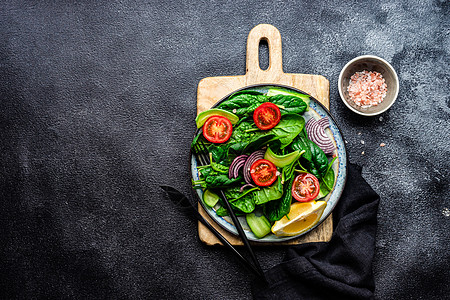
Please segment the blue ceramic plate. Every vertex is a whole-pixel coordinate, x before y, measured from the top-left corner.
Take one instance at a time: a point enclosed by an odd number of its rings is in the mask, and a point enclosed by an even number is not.
[[[322,223],[331,213],[342,195],[346,180],[347,172],[347,154],[344,139],[334,119],[326,108],[317,100],[310,96],[309,110],[302,114],[306,122],[311,118],[319,119],[324,117],[328,117],[330,126],[325,131],[335,145],[336,149],[333,155],[337,155],[337,159],[334,162],[332,167],[336,176],[334,188],[325,198],[321,199],[327,201],[327,205],[319,222],[312,228],[308,231],[296,236],[288,237],[278,237],[271,233],[267,235],[263,238],[259,239],[252,233],[247,224],[244,217],[239,217],[242,226],[249,240],[260,242],[281,242],[296,238],[309,232]],[[221,217],[216,214],[215,209],[205,205],[201,199],[203,198],[203,191],[200,189],[195,189],[195,194],[197,194],[200,202],[205,210],[213,220],[226,230],[238,236],[238,233],[230,217]],[[287,91],[305,93],[299,90],[290,87],[272,84],[274,85],[255,85],[240,89],[228,95],[219,101],[214,107],[236,92],[246,90],[257,91],[265,93],[272,87]],[[191,152],[191,170],[193,180],[199,180],[199,175],[197,168],[198,163],[196,157]]]

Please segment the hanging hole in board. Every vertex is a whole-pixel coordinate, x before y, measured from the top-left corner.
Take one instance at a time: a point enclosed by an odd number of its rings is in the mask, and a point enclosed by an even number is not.
[[[259,43],[259,50],[258,54],[259,60],[259,65],[260,69],[265,71],[266,70],[268,69],[270,61],[269,60],[269,50],[268,43],[267,39],[261,39]]]

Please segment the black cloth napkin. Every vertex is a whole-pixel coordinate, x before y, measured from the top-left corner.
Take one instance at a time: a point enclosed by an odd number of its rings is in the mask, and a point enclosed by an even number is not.
[[[255,299],[372,299],[375,287],[372,272],[372,263],[375,251],[375,240],[379,197],[364,179],[361,174],[361,167],[354,164],[348,164],[348,175],[343,194],[333,212],[334,231],[330,242],[308,243],[290,247],[287,251],[284,261],[266,272],[267,283],[259,282],[254,282],[252,286],[252,292]]]

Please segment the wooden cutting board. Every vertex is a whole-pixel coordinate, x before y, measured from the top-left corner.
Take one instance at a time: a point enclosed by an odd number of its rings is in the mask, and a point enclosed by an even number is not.
[[[230,93],[245,86],[264,83],[271,84],[280,84],[297,88],[311,95],[322,103],[329,109],[329,81],[321,75],[299,74],[284,73],[282,66],[282,49],[281,36],[279,32],[274,26],[266,24],[259,24],[250,31],[247,41],[246,70],[246,75],[232,76],[210,77],[201,80],[198,85],[197,96],[197,114],[212,107],[217,102]],[[330,215],[322,224],[307,234],[295,239],[280,243],[275,245],[291,245],[309,242],[329,241],[333,232],[332,215]],[[223,229],[213,221],[199,204],[199,211],[206,219],[234,245],[244,245],[239,237],[231,234]],[[220,241],[202,224],[199,222],[198,232],[201,241],[208,245],[221,245]],[[267,41],[269,52],[269,66],[266,70],[262,70],[259,65],[259,45],[261,41]],[[256,245],[270,245],[276,243],[254,243]]]

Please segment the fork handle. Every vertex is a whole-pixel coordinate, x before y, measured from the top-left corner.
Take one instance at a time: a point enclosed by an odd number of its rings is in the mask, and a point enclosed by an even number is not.
[[[263,272],[258,260],[257,259],[247,238],[245,233],[242,228],[242,227],[233,210],[227,198],[222,190],[220,190],[221,195],[226,205],[234,224],[239,234],[253,261],[257,268],[258,272],[263,279],[265,279],[264,272]]]
[[[258,277],[263,276],[248,260],[241,255],[241,253],[236,250],[232,244],[230,244],[228,240],[220,233],[208,222],[200,214],[197,210],[195,210],[197,219],[209,229],[220,241],[224,245],[232,251],[245,265],[248,268],[255,273]]]

